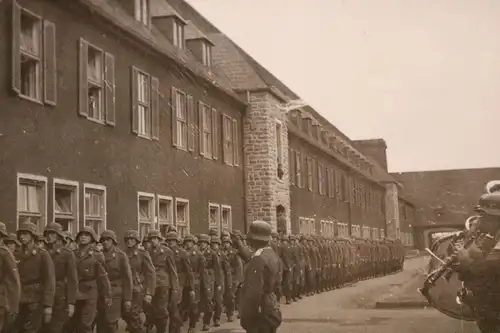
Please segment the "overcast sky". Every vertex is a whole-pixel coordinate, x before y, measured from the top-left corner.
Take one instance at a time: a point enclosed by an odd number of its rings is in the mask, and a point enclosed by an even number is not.
[[[352,139],[384,138],[388,146],[389,169],[393,172],[400,171],[492,167],[500,165],[500,0],[195,0],[187,0],[221,30]]]

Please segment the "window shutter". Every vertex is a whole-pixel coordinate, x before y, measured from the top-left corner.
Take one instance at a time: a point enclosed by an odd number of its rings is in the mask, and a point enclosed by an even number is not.
[[[171,107],[171,116],[172,136],[172,142],[174,147],[177,147],[179,143],[178,144],[177,127],[177,91],[175,87],[171,87],[171,99],[170,103]]]
[[[229,164],[230,164],[229,158],[228,149],[229,148],[226,142],[228,133],[227,132],[228,129],[227,128],[228,117],[226,115],[222,115],[222,146],[223,150],[222,151],[223,159],[224,163]]]
[[[160,130],[160,112],[159,107],[160,109],[159,102],[159,79],[155,77],[151,77],[151,116],[152,114],[151,121],[152,140],[159,140]]]
[[[204,117],[205,117],[204,113],[204,109],[203,105],[201,101],[198,102],[199,123],[199,137],[200,151],[200,155],[205,156],[204,133]]]
[[[218,157],[219,138],[218,131],[218,121],[217,110],[214,108],[211,109],[212,121],[211,123],[212,127],[212,158],[217,161]]]
[[[289,151],[289,157],[288,155],[289,163],[289,181],[291,185],[295,185],[295,152],[294,150],[290,148]]]
[[[131,94],[132,102],[131,100],[132,108],[132,129],[133,133],[138,134],[138,72],[137,68],[136,68],[132,66],[131,69]]]
[[[12,73],[11,71],[12,79],[12,88],[15,92],[19,94],[21,90],[21,83],[20,44],[20,40],[21,10],[19,6],[16,1],[12,1],[12,39]]]
[[[240,147],[239,138],[238,123],[236,119],[232,119],[232,126],[233,146],[233,154],[234,166],[239,166],[240,162],[239,160],[240,158]]]
[[[194,101],[193,96],[189,95],[187,95],[187,109],[188,131],[188,136],[187,141],[188,139],[187,146],[189,151],[194,151],[195,149],[195,122],[194,105]]]
[[[44,75],[44,103],[51,105],[56,105],[57,95],[56,63],[56,29],[55,24],[49,21],[44,20],[43,25],[43,53]]]
[[[115,103],[115,60],[113,55],[109,53],[105,53],[104,79],[105,85],[105,119],[107,124],[113,126],[116,124]]]
[[[88,57],[88,43],[84,40],[80,38],[79,47],[79,83],[78,87],[79,91],[79,102],[78,109],[81,116],[87,117],[88,113],[88,79],[87,75]]]

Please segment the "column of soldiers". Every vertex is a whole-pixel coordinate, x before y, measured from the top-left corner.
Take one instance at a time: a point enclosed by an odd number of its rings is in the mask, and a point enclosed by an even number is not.
[[[83,227],[74,238],[57,223],[49,223],[40,236],[34,223],[22,223],[15,234],[7,233],[5,225],[0,222],[0,331],[7,333],[89,333],[117,333],[120,319],[125,321],[128,333],[179,333],[186,322],[190,333],[195,332],[197,323],[201,321],[202,331],[209,331],[211,326],[218,327],[224,313],[230,323],[238,313],[244,277],[244,265],[247,260],[236,247],[246,246],[246,234],[236,231],[232,234],[212,229],[206,234],[181,238],[173,226],[163,234],[158,230],[152,230],[141,240],[136,229],[125,233],[122,250],[113,230],[104,230],[99,237],[92,228]],[[352,282],[396,272],[402,269],[404,258],[404,249],[400,241],[385,239],[381,241],[300,235],[279,235],[273,232],[271,246],[279,259],[279,277],[275,292],[278,302],[282,299],[288,304],[304,297],[338,288]]]

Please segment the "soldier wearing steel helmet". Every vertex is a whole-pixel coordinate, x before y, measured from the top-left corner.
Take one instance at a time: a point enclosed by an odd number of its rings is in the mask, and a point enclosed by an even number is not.
[[[233,318],[236,308],[236,292],[240,290],[240,286],[243,282],[243,263],[239,255],[237,250],[232,246],[232,242],[230,234],[228,231],[223,231],[222,238],[222,249],[227,259],[231,277],[231,285],[226,287],[225,291],[224,300],[228,322],[232,322]]]
[[[183,244],[193,272],[193,282],[192,289],[194,296],[184,300],[183,308],[187,311],[186,315],[188,319],[188,324],[189,326],[188,333],[195,333],[197,322],[199,321],[200,309],[200,303],[203,287],[203,283],[206,279],[205,275],[206,269],[205,270],[206,262],[205,257],[201,251],[195,247],[196,238],[192,235],[187,235],[184,237]]]
[[[131,333],[143,333],[143,326],[141,320],[141,314],[145,306],[151,305],[153,295],[154,295],[156,284],[156,276],[154,266],[150,256],[146,250],[139,248],[141,241],[139,234],[137,230],[128,230],[124,237],[126,247],[125,252],[129,260],[132,277],[133,288],[132,289],[132,302],[130,310],[124,314],[123,318],[127,324],[128,331]]]
[[[125,313],[129,312],[132,306],[132,293],[133,285],[132,274],[128,257],[118,246],[118,242],[115,232],[111,230],[105,230],[101,233],[99,241],[102,245],[105,262],[105,267],[111,286],[111,290],[112,300],[111,304],[107,304],[103,298],[100,298],[98,302],[98,311],[96,320],[98,333],[116,333],[118,330],[118,320],[123,316],[122,309]]]
[[[0,332],[3,330],[9,332],[19,310],[19,305],[21,294],[21,283],[17,268],[16,261],[13,254],[2,242],[10,236],[7,232],[6,225],[2,222],[0,222],[0,266],[2,269],[2,274],[0,274]]]
[[[167,245],[173,252],[178,275],[180,298],[178,299],[178,303],[172,303],[169,310],[170,312],[169,333],[176,333],[180,332],[183,323],[181,318],[180,311],[185,309],[180,309],[180,303],[186,304],[186,298],[189,305],[192,299],[194,299],[195,293],[193,289],[194,279],[193,271],[187,253],[179,244],[179,236],[177,232],[172,230],[166,234],[165,240]]]
[[[221,275],[220,284],[216,287],[214,295],[214,304],[213,323],[214,327],[219,327],[224,304],[224,294],[227,289],[232,287],[232,278],[231,271],[228,259],[226,255],[221,248],[221,239],[219,235],[212,235],[210,241],[210,245],[212,249],[216,254],[220,265],[221,271]]]
[[[22,333],[37,332],[41,329],[43,322],[47,323],[51,320],[55,291],[55,276],[54,265],[49,253],[44,249],[37,247],[35,243],[37,234],[37,226],[30,222],[23,222],[17,231],[18,237],[21,243],[21,247],[16,251],[15,256],[18,263],[19,274],[21,282],[21,298],[18,316],[15,325],[15,331]]]
[[[484,194],[479,200],[479,219],[478,223],[480,230],[487,235],[481,243],[475,242],[470,246],[459,251],[457,255],[458,268],[465,286],[472,293],[467,293],[465,300],[467,304],[471,304],[477,317],[476,322],[481,332],[486,333],[494,333],[500,331],[500,287],[498,283],[500,280],[500,245],[499,241],[500,227],[500,192]]]
[[[282,291],[285,298],[286,304],[290,304],[292,300],[293,282],[293,275],[294,267],[292,259],[292,250],[289,243],[289,237],[286,235],[281,235],[281,241],[279,245],[279,252],[278,252],[281,257],[282,267]]]
[[[7,237],[3,239],[3,242],[6,247],[13,253],[15,253],[18,248],[19,248],[21,244],[18,239],[16,234],[14,233],[9,233]]]
[[[89,227],[84,227],[76,234],[76,239],[77,247],[74,251],[78,276],[78,288],[75,305],[75,313],[69,322],[68,329],[71,332],[86,333],[92,333],[97,309],[97,304],[99,296],[103,297],[107,305],[111,305],[112,300],[111,287],[107,273],[104,266],[105,262],[103,254],[95,250],[95,245],[97,241],[97,236],[93,228]]]
[[[202,331],[209,331],[214,309],[214,301],[215,291],[221,289],[222,277],[223,273],[219,259],[216,252],[210,248],[211,237],[206,234],[200,234],[198,239],[199,249],[205,258],[205,278],[202,282],[200,305],[203,313],[203,326]]]
[[[151,244],[148,250],[155,268],[156,276],[156,289],[152,301],[153,319],[157,333],[165,333],[167,329],[167,325],[169,318],[169,310],[172,305],[178,303],[181,297],[180,293],[178,273],[175,261],[175,255],[171,249],[161,244],[163,238],[159,230],[151,230],[148,234],[148,239]]]
[[[57,223],[50,223],[45,227],[44,236],[47,242],[46,249],[49,253],[53,261],[55,272],[56,285],[52,318],[50,322],[45,324],[44,333],[59,333],[63,332],[64,326],[73,315],[75,308],[76,297],[78,286],[78,277],[75,257],[73,252],[65,247],[65,237],[62,226]]]
[[[253,221],[249,228],[248,239],[249,245],[256,250],[251,256],[245,269],[244,281],[242,289],[242,297],[240,307],[240,325],[248,332],[275,332],[280,325],[282,320],[280,306],[275,294],[276,285],[280,283],[279,278],[279,257],[269,245],[271,238],[271,227],[267,222],[261,221]]]

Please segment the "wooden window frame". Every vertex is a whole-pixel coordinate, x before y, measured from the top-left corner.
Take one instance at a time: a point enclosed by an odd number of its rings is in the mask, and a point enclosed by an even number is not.
[[[217,228],[220,232],[221,228],[221,205],[216,203],[210,202],[208,204],[208,229],[213,228]],[[217,210],[217,222],[215,225],[211,223],[211,212],[212,208],[216,208]]]
[[[174,46],[180,49],[184,49],[185,47],[185,29],[184,24],[179,18],[175,17],[172,21],[173,27],[172,25],[173,40],[172,38],[173,44]]]
[[[157,230],[161,230],[161,226],[164,225],[169,225],[173,226],[174,224],[174,200],[172,196],[158,195],[156,197],[157,212],[156,216],[157,220],[156,227]],[[166,202],[170,204],[170,211],[166,213],[168,213],[170,221],[170,223],[160,219],[160,205],[162,202]]]
[[[177,212],[177,208],[178,204],[186,205],[187,209],[186,210],[187,214],[185,223],[180,226],[186,226],[187,233],[190,233],[190,202],[188,199],[182,198],[175,198],[175,209],[174,213],[175,217],[175,226],[178,227],[179,225]]]
[[[283,165],[284,156],[283,151],[283,126],[282,122],[276,119],[275,120],[275,141],[277,164],[279,164]]]
[[[83,196],[84,194],[83,203],[83,226],[85,227],[87,220],[87,219],[92,220],[96,218],[91,216],[89,218],[86,214],[86,203],[85,196],[88,190],[94,191],[98,191],[102,192],[103,202],[102,231],[107,229],[107,190],[106,186],[88,183],[84,183],[83,186]]]
[[[16,206],[16,229],[20,228],[19,219],[21,216],[32,217],[38,217],[41,225],[37,225],[39,233],[43,231],[47,223],[48,205],[48,178],[44,176],[34,175],[35,174],[18,173],[16,187],[17,191]],[[39,207],[42,211],[38,214],[30,212],[23,212],[19,210],[20,185],[24,185],[23,184],[35,186],[41,188],[40,190],[43,195],[43,198],[41,198],[41,206],[39,202]]]
[[[72,215],[74,226],[70,230],[72,235],[75,237],[79,230],[79,205],[80,201],[79,194],[79,181],[74,181],[58,178],[53,178],[52,195],[53,201],[52,205],[52,209],[53,213],[52,220],[55,223],[58,217],[56,213],[56,188],[61,187],[67,189],[71,188],[73,193],[74,197],[72,197],[72,202],[74,205],[74,212],[73,210]],[[66,218],[65,216],[59,218]]]
[[[202,148],[201,146],[200,151],[203,151],[202,157],[203,156],[208,159],[213,159],[214,153],[213,155],[214,147],[214,142],[216,138],[213,132],[214,128],[214,118],[212,112],[212,108],[207,104],[199,100],[199,104],[200,126],[200,135],[204,137],[200,139],[200,144],[204,144]]]
[[[228,205],[220,205],[220,217],[221,231],[223,230],[232,231],[232,224],[233,226],[232,219],[232,207]],[[229,213],[229,225],[227,229],[224,228],[223,215],[224,217],[224,211],[230,212]]]
[[[222,144],[223,150],[222,148],[223,158],[224,164],[231,166],[234,166],[234,152],[235,148],[234,148],[233,125],[233,118],[226,114],[222,114]]]
[[[307,174],[307,186],[308,190],[312,192],[314,184],[313,183],[313,165],[312,161],[313,161],[312,157],[306,156]]]
[[[134,17],[136,21],[140,22],[146,26],[149,27],[151,23],[151,17],[150,0],[135,0],[134,3]],[[146,6],[146,13],[144,13],[144,6]]]
[[[202,60],[203,64],[209,68],[211,68],[212,60],[212,46],[207,41],[203,41],[202,44]]]
[[[302,162],[302,153],[296,149],[295,154],[295,176],[294,174],[295,180],[295,184],[296,184],[298,188],[303,188],[303,178],[302,171],[303,167]]]
[[[136,201],[137,208],[137,230],[141,235],[141,225],[149,225],[149,230],[155,230],[157,223],[158,218],[157,217],[157,211],[156,213],[157,208],[156,195],[152,193],[137,191],[137,203]],[[140,203],[141,199],[146,199],[150,202],[149,205],[150,214],[151,214],[150,220],[146,221],[141,219],[140,212]],[[140,236],[145,236],[144,234]]]

